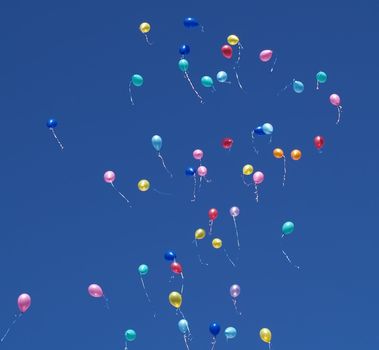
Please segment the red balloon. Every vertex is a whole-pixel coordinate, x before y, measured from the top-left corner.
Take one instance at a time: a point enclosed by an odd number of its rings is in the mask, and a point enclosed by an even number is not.
[[[223,45],[221,49],[221,51],[224,57],[228,59],[231,59],[233,54],[233,50],[231,46],[227,45]]]
[[[177,274],[181,274],[183,270],[181,264],[177,262],[172,262],[171,264],[171,268],[172,272],[176,273]]]
[[[210,220],[214,220],[218,217],[218,213],[217,209],[213,208],[209,210],[208,215]]]
[[[234,141],[233,140],[232,138],[224,138],[222,141],[222,147],[225,149],[231,149]]]
[[[322,148],[323,148],[325,141],[323,136],[316,136],[314,139],[314,143],[315,147],[319,150]]]

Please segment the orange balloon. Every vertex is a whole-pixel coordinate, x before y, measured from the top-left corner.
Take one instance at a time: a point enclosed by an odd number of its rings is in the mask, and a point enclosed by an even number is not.
[[[282,149],[278,148],[277,148],[273,150],[273,154],[275,158],[279,159],[284,157],[284,153]]]
[[[296,149],[295,149],[291,151],[291,157],[292,159],[297,161],[298,159],[299,161],[302,156],[302,154],[300,150]]]

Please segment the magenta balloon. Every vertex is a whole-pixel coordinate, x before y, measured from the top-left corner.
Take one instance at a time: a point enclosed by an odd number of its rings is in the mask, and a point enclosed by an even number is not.
[[[104,174],[104,180],[106,183],[110,183],[114,182],[116,176],[114,172],[112,171],[106,171]]]
[[[101,287],[99,285],[95,284],[91,284],[88,288],[88,292],[90,295],[91,296],[95,298],[99,298],[103,296],[103,291]]]
[[[337,107],[340,106],[341,100],[339,96],[340,95],[335,94],[331,94],[333,95],[330,95],[329,99],[331,104]]]
[[[199,160],[201,160],[203,157],[203,151],[199,149],[197,149],[193,151],[193,155],[194,159]]]
[[[262,172],[258,171],[253,174],[253,180],[256,185],[261,184],[264,180],[264,174]]]
[[[259,57],[262,62],[267,62],[272,58],[273,52],[272,50],[264,50],[260,53]]]
[[[23,294],[21,294],[18,298],[18,307],[21,313],[25,313],[29,308],[31,305],[31,296],[25,293]]]
[[[199,168],[198,166],[197,173],[198,175],[202,177],[206,176],[207,174],[207,168],[204,166],[200,166]]]
[[[230,294],[233,298],[237,298],[240,294],[241,290],[239,285],[237,284],[235,284],[230,287]]]
[[[240,213],[240,209],[238,207],[234,206],[230,208],[230,212],[229,210],[231,216],[233,217],[237,217]]]

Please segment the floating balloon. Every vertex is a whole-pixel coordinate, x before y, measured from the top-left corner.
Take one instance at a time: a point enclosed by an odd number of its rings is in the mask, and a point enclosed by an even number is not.
[[[271,135],[273,132],[273,127],[270,123],[266,123],[262,125],[262,131],[263,131],[265,135]]]
[[[218,72],[216,77],[218,82],[222,83],[229,82],[227,81],[228,77],[227,73],[224,71],[220,71]]]
[[[207,174],[207,168],[204,166],[199,166],[197,170],[197,174],[201,177],[205,177]]]
[[[161,161],[163,167],[172,179],[173,175],[167,167],[165,163],[164,159],[160,152],[163,143],[162,138],[158,135],[154,135],[151,140],[152,144],[152,145],[154,148],[158,153],[158,157]]]
[[[282,231],[283,235],[288,235],[292,233],[293,233],[294,229],[294,227],[295,227],[293,222],[289,221],[285,222],[282,226]]]
[[[188,70],[189,66],[189,62],[185,59],[180,59],[178,63],[178,66],[179,68],[182,72],[186,72]]]
[[[237,217],[240,213],[240,209],[238,207],[234,206],[230,208],[229,212],[232,217]]]
[[[237,298],[240,294],[241,290],[240,286],[237,284],[235,284],[231,286],[229,292],[230,290],[230,296],[231,294],[233,304],[236,312],[240,315],[242,315],[242,313],[238,311],[237,304]]]
[[[176,257],[176,253],[173,251],[167,251],[164,255],[165,260],[170,261],[175,261]]]
[[[132,105],[134,105],[134,102],[132,94],[132,89],[131,91],[132,84],[136,87],[141,87],[143,84],[144,80],[142,76],[138,74],[134,74],[131,79],[131,80],[129,84],[129,94],[130,100]]]
[[[235,338],[237,334],[237,330],[233,327],[227,327],[224,332],[225,336],[227,340],[230,339],[231,339]]]
[[[186,59],[183,58],[179,60],[178,65],[179,69],[184,73],[184,77],[188,82],[190,84],[191,88],[195,94],[200,100],[201,103],[203,103],[203,99],[202,98],[199,94],[194,85],[188,73],[189,63]]]
[[[192,167],[187,167],[185,170],[185,175],[188,176],[194,176],[196,173],[195,169]]]
[[[199,26],[199,24],[198,20],[192,17],[188,17],[184,19],[183,23],[186,28],[194,28],[198,26]]]
[[[29,294],[25,293],[22,293],[18,298],[17,304],[18,304],[19,311],[22,313],[24,313],[30,308],[31,304],[31,298]]]
[[[293,83],[293,90],[297,93],[302,93],[304,90],[304,84],[300,81],[294,80]]]
[[[238,45],[238,54],[237,59],[233,68],[234,69],[237,82],[241,90],[243,90],[243,88],[240,82],[237,70],[238,70],[241,57],[241,49],[243,49],[242,45],[238,36],[234,34],[232,34],[227,37],[227,43],[233,46]],[[224,57],[229,58],[233,57],[231,52],[230,54],[228,49],[225,49],[226,53],[226,55],[225,56],[223,48],[226,46],[223,46],[222,50]]]
[[[190,53],[190,49],[189,45],[185,44],[181,45],[179,48],[179,52],[182,56],[187,55]]]
[[[262,126],[259,126],[255,128],[253,132],[255,134],[260,135],[258,136],[262,136],[266,135],[264,131]]]
[[[201,83],[204,87],[208,88],[212,88],[213,86],[213,79],[209,76],[203,76],[201,79]]]
[[[88,287],[88,291],[89,295],[95,298],[99,298],[103,297],[104,294],[102,288],[98,285],[96,284],[92,284]]]
[[[240,209],[238,207],[234,206],[230,208],[229,212],[233,219],[234,225],[235,230],[236,238],[238,249],[240,249],[239,234],[236,219],[237,215],[238,217],[240,213]]]
[[[144,179],[143,179],[139,181],[137,187],[138,185],[138,189],[142,192],[145,192],[149,190],[150,186],[150,182],[148,180]]]
[[[258,185],[262,183],[264,180],[264,174],[262,172],[258,171],[253,174],[253,179],[255,186],[255,191],[257,204],[259,202],[259,198]]]
[[[178,292],[174,291],[169,294],[169,301],[172,306],[178,309],[179,309],[182,303],[182,295]]]
[[[178,327],[180,332],[183,334],[187,333],[189,330],[188,324],[187,320],[183,319],[181,319],[178,323]]]
[[[264,50],[260,52],[259,57],[262,62],[267,62],[271,60],[273,53],[273,51],[271,50]]]
[[[200,228],[196,230],[195,233],[195,239],[198,240],[204,239],[206,235],[206,231],[204,229]]]
[[[253,166],[250,164],[246,164],[245,166],[244,164],[242,171],[243,175],[248,176],[252,174],[254,170]]]
[[[147,33],[150,32],[151,28],[150,24],[146,22],[144,22],[140,24],[139,29],[142,34],[144,34],[146,42],[150,45],[152,45],[152,44],[149,40]]]
[[[275,158],[280,159],[282,158],[283,160],[283,181],[282,185],[284,186],[285,185],[287,169],[286,168],[286,158],[282,149],[278,148],[276,148],[273,150],[273,154]]]
[[[233,50],[231,46],[227,45],[223,45],[221,49],[221,51],[224,57],[228,59],[231,59],[233,55]]]
[[[185,174],[187,176],[192,176],[194,180],[193,194],[193,198],[191,200],[192,202],[196,201],[196,170],[192,167],[188,167],[187,169],[186,167]]]
[[[338,112],[338,116],[336,124],[339,124],[341,117],[342,108],[341,104],[341,100],[339,96],[340,95],[335,94],[331,94],[329,98],[330,102],[332,105],[337,107]]]
[[[296,161],[301,159],[302,155],[302,152],[300,150],[296,149],[295,149],[291,151],[291,158]]]
[[[319,136],[314,137],[314,144],[317,149],[320,150],[324,147],[325,141],[323,136],[317,135]]]
[[[233,34],[231,35],[230,35],[227,37],[227,41],[230,45],[234,46],[238,44],[239,43],[239,39],[238,36],[237,36]]]
[[[213,337],[212,338],[211,344],[212,346],[212,350],[214,349],[216,342],[216,338],[219,333],[221,329],[220,325],[216,323],[211,323],[209,327],[209,330]]]
[[[181,264],[177,262],[172,262],[170,267],[172,272],[176,273],[177,274],[181,274],[183,271]]]
[[[193,155],[194,159],[199,160],[201,160],[203,157],[203,151],[199,149],[197,149],[193,151]]]
[[[115,187],[114,183],[116,176],[114,172],[109,170],[110,171],[106,171],[103,176],[105,182],[111,184],[112,188],[125,200],[128,202],[126,203],[130,203],[128,199]]]
[[[327,80],[327,74],[325,72],[321,71],[316,74],[316,78],[317,84],[316,89],[319,89],[319,84],[322,84],[326,82]]]
[[[52,118],[47,121],[46,125],[52,133],[56,141],[62,150],[64,149],[63,145],[58,138],[56,134],[54,129],[57,127],[58,123],[56,119],[55,119]]]
[[[216,249],[220,249],[222,246],[222,240],[218,238],[216,238],[212,240],[212,246]]]
[[[224,149],[231,149],[233,145],[233,141],[234,142],[232,138],[228,138],[228,137],[222,140],[221,144]]]
[[[262,328],[260,331],[260,337],[263,342],[270,344],[271,342],[272,335],[270,330],[267,328]]]
[[[147,265],[146,264],[142,264],[138,267],[138,271],[140,275],[140,276],[144,276],[148,274],[149,269]]]
[[[132,329],[130,329],[125,332],[125,340],[130,342],[135,340],[137,335],[136,336],[136,332]]]
[[[218,216],[218,210],[216,208],[212,208],[208,211],[209,223],[209,234],[212,234],[213,225],[214,221]]]

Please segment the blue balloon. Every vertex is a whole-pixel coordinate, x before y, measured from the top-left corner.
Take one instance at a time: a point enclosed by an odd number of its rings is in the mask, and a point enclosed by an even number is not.
[[[223,83],[227,81],[228,77],[227,73],[224,71],[220,71],[216,74],[218,75],[216,76],[218,81],[221,83]]]
[[[298,81],[294,80],[293,83],[293,90],[297,93],[302,93],[304,90],[304,84],[300,81]]]
[[[216,323],[212,323],[211,325],[210,323],[209,329],[210,333],[215,337],[219,334],[221,328],[219,327],[221,326]]]
[[[227,327],[224,332],[225,336],[227,339],[231,339],[235,338],[237,334],[237,330],[233,327]]]
[[[151,140],[152,144],[155,149],[155,150],[159,152],[161,150],[162,146],[162,138],[158,135],[154,135]]]
[[[174,261],[176,258],[176,253],[173,251],[167,251],[164,255],[165,260],[170,261]]]
[[[187,320],[183,319],[181,319],[178,323],[178,327],[181,333],[184,334],[189,331],[189,328]]]
[[[51,129],[55,129],[53,128],[57,127],[58,123],[57,120],[56,120],[52,118],[48,120],[46,124],[47,127]]]
[[[273,127],[270,123],[266,123],[262,125],[262,129],[265,135],[271,135],[273,132]]]
[[[194,168],[192,167],[188,167],[187,169],[186,167],[185,174],[187,176],[191,176],[195,175],[196,172]]]
[[[262,126],[259,126],[254,129],[254,134],[260,135],[261,136],[266,134],[264,132]]]
[[[189,28],[193,28],[198,26],[199,24],[199,23],[196,18],[190,17],[188,17],[184,19],[184,23],[183,21],[185,27]]]
[[[179,52],[181,55],[185,55],[189,54],[190,50],[190,49],[189,45],[184,44],[179,47]]]

